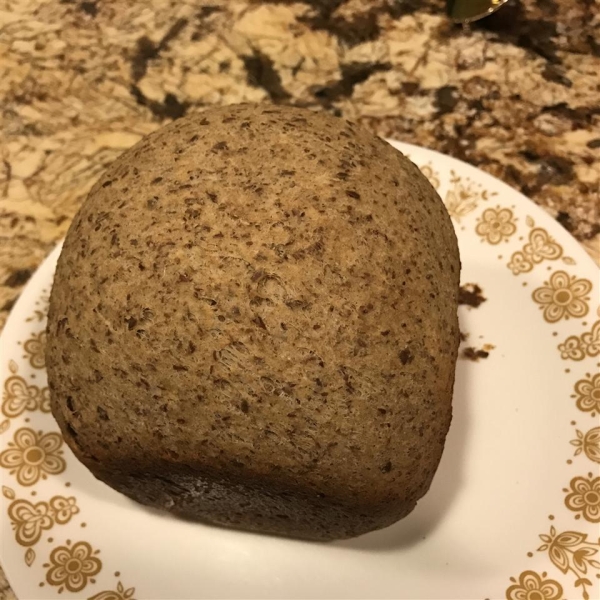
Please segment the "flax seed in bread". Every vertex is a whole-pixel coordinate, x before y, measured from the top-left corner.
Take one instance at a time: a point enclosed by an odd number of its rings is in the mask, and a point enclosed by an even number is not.
[[[440,459],[451,418],[451,401],[458,342],[457,303],[460,264],[454,229],[439,197],[415,165],[382,140],[346,120],[295,108],[245,105],[213,109],[183,118],[151,134],[113,163],[94,187],[71,226],[57,268],[49,313],[47,359],[52,409],[69,446],[96,477],[137,501],[210,523],[258,531],[321,540],[350,537],[388,525],[408,514],[428,489]]]

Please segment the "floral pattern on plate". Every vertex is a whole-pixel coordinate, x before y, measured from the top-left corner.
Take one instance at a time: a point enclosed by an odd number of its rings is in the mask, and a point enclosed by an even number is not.
[[[581,248],[555,223],[514,191],[471,167],[435,153],[406,145],[396,145],[415,160],[445,201],[458,235],[467,281],[480,281],[474,265],[483,264],[503,285],[502,297],[495,290],[481,308],[467,313],[466,326],[511,298],[519,308],[503,314],[502,329],[534,327],[537,337],[523,354],[525,361],[550,347],[554,361],[547,375],[554,387],[565,391],[562,398],[549,399],[564,416],[562,429],[552,430],[553,447],[540,452],[540,471],[545,470],[548,451],[562,452],[562,463],[551,467],[569,474],[554,487],[539,490],[540,519],[552,519],[550,530],[531,517],[516,524],[499,519],[491,527],[499,548],[507,548],[506,565],[498,563],[481,589],[469,589],[469,597],[507,598],[511,600],[556,600],[598,597],[600,570],[597,524],[600,520],[600,479],[596,470],[600,459],[600,428],[594,419],[600,414],[600,308],[597,304],[599,277]],[[162,547],[159,529],[167,519],[145,515],[154,525],[150,544],[140,535],[119,536],[106,524],[120,515],[129,524],[143,509],[104,500],[105,489],[87,473],[65,446],[49,411],[49,397],[45,379],[45,315],[57,250],[34,276],[9,319],[1,341],[0,382],[3,391],[0,430],[0,517],[14,532],[1,549],[3,564],[17,591],[25,597],[43,593],[44,598],[70,597],[71,593],[92,600],[127,600],[152,595],[164,582],[168,561],[189,543],[201,551],[206,537],[207,556],[201,561],[194,553],[186,576],[173,581],[173,598],[191,596],[181,591],[187,579],[200,582],[198,595],[220,567],[212,558],[238,557],[224,573],[223,585],[232,585],[234,569],[246,568],[245,588],[265,597],[285,594],[276,586],[271,593],[260,587],[267,579],[275,586],[291,574],[281,570],[273,581],[261,569],[265,561],[244,563],[264,553],[244,549],[244,544],[285,544],[285,550],[270,555],[274,560],[287,552],[298,552],[302,545],[241,534],[226,552],[218,552],[220,541],[238,534],[174,522],[170,527],[186,529],[179,545]],[[362,551],[355,554],[349,549],[311,547],[310,555],[319,554],[317,565],[328,561],[319,552],[342,553],[347,577],[360,572],[371,558],[381,567],[393,551],[398,553],[385,577],[395,578],[404,561],[400,551],[384,546],[371,551],[359,540],[354,542]],[[465,522],[459,523],[461,535],[435,548],[453,548],[429,576],[418,580],[424,586],[445,568],[464,584],[467,566],[452,572],[454,563],[462,559],[457,543],[466,535]],[[541,410],[523,428],[529,435],[513,439],[523,446],[518,461],[526,460],[535,450],[536,433],[552,423]],[[536,390],[527,386],[527,378],[520,374],[519,387],[510,388],[512,372],[498,384],[507,386],[503,401],[508,404],[517,391],[524,412]],[[488,360],[468,367],[475,376],[477,369],[492,377],[502,358],[521,350],[498,345]],[[451,516],[433,513],[428,516],[432,532],[418,538],[423,548]],[[143,569],[144,557],[131,561],[133,547],[142,552],[156,552],[147,561],[160,561],[161,570]],[[135,573],[135,588],[125,586],[118,567]],[[395,582],[410,597],[419,597],[419,589],[407,589],[405,577]],[[349,596],[363,594],[356,579],[355,588],[337,590]],[[485,482],[492,488],[500,475],[494,471]],[[439,594],[448,594],[447,579],[440,580]],[[478,394],[478,410],[484,410],[486,394]],[[296,574],[308,558],[292,562]],[[310,584],[325,581],[311,571]],[[419,519],[421,502],[411,523]],[[465,547],[465,561],[474,561]],[[510,422],[519,423],[521,411]],[[468,331],[473,337],[486,331]],[[337,571],[325,565],[328,575]],[[418,564],[428,565],[426,556]],[[234,554],[241,547],[244,556]]]

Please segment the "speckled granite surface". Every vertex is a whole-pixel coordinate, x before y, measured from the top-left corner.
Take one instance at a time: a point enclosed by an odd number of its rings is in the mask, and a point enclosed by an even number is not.
[[[30,274],[65,232],[83,197],[105,166],[137,140],[166,121],[209,105],[250,101],[288,103],[330,111],[355,119],[383,135],[419,144],[459,157],[501,178],[543,206],[599,260],[600,247],[600,0],[515,0],[497,13],[466,31],[446,21],[441,0],[318,0],[290,1],[156,0],[152,2],[113,0],[0,0],[0,327]],[[0,599],[13,598],[0,572]]]

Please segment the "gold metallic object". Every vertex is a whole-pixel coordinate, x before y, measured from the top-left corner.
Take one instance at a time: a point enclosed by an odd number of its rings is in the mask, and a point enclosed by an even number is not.
[[[460,23],[469,23],[487,16],[491,14],[503,6],[509,0],[447,0],[447,12],[451,19]]]

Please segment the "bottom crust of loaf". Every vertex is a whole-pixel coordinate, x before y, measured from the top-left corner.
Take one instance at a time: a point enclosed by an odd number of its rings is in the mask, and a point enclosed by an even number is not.
[[[267,488],[258,484],[239,484],[200,477],[196,474],[169,473],[161,474],[136,474],[113,471],[109,472],[94,470],[96,477],[130,498],[144,505],[169,512],[180,517],[219,526],[314,541],[329,541],[350,538],[386,527],[407,516],[414,508],[418,499],[426,490],[400,502],[376,506],[358,506],[354,498],[343,501],[326,497],[322,494],[278,489],[270,483]]]

